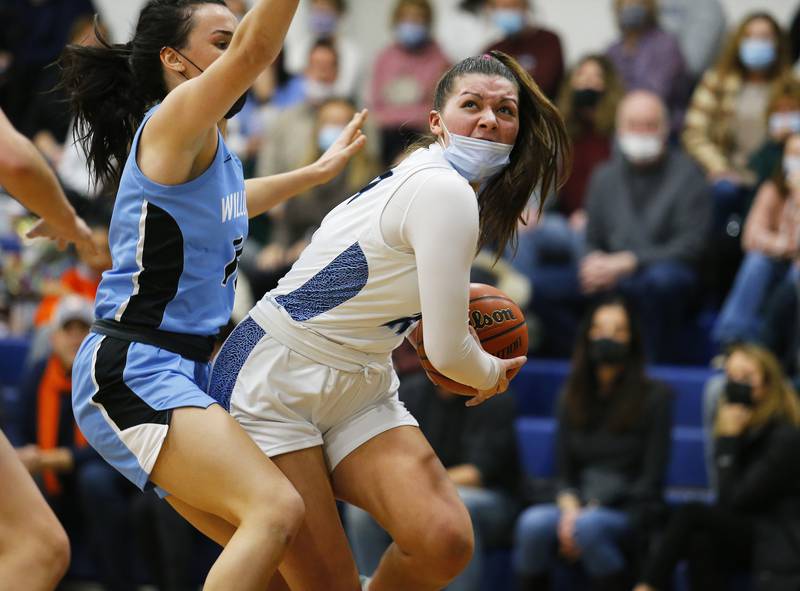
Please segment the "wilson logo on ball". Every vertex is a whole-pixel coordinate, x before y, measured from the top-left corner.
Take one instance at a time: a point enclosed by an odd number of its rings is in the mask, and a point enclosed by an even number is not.
[[[495,310],[490,314],[483,313],[479,310],[474,310],[470,312],[470,324],[476,329],[480,329],[511,320],[516,320],[517,318],[513,311],[509,308]]]

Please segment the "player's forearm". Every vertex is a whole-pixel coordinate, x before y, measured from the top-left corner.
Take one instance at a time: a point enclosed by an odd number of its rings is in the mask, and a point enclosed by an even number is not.
[[[285,37],[298,5],[298,0],[259,0],[245,16],[237,28],[228,50],[235,53],[241,53],[244,58],[261,68],[265,67],[273,62],[282,48]]]
[[[55,175],[41,155],[27,138],[15,132],[13,136],[7,137],[3,146],[6,156],[0,158],[0,182],[7,192],[18,200],[31,211],[46,219],[56,227],[62,228],[74,223],[75,211],[66,199]]]
[[[245,180],[246,199],[249,217],[254,217],[262,214],[293,197],[309,190],[320,184],[322,177],[318,168],[315,163],[289,172],[263,177]]]

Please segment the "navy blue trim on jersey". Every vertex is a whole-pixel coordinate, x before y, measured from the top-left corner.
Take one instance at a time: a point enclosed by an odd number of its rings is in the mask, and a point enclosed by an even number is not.
[[[295,321],[302,322],[318,316],[342,304],[356,296],[366,285],[370,273],[366,256],[357,241],[348,248],[296,290],[284,295],[275,296],[275,301],[286,310]]]
[[[146,202],[145,207],[144,234],[141,258],[141,271],[138,275],[138,291],[130,297],[119,320],[123,322],[155,328],[160,327],[167,305],[176,297],[184,263],[184,249],[183,236],[177,222],[169,213],[151,202]]]
[[[157,424],[168,425],[171,417],[171,410],[156,410],[134,393],[124,381],[124,372],[131,343],[111,337],[105,337],[97,350],[95,369],[95,378],[98,388],[97,392],[91,400],[104,408],[108,416],[120,432],[143,424]]]
[[[233,330],[223,346],[212,369],[208,392],[210,396],[224,408],[230,411],[230,399],[239,374],[244,364],[257,343],[267,334],[249,315]]]

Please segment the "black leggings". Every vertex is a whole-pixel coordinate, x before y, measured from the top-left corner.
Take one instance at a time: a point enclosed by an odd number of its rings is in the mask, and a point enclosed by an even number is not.
[[[727,578],[732,571],[749,568],[753,538],[753,527],[751,521],[724,508],[700,503],[688,503],[677,508],[670,520],[662,539],[648,561],[642,578],[643,582],[659,590],[668,590],[672,573],[680,560],[687,558],[690,589],[694,591],[721,591],[726,588]]]

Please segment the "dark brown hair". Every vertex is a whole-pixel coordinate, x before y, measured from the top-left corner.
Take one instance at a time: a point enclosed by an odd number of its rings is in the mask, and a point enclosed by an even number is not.
[[[649,387],[649,381],[645,372],[645,355],[639,320],[628,302],[619,296],[612,295],[597,301],[583,318],[572,360],[572,367],[566,383],[564,398],[567,419],[570,424],[580,430],[597,426],[592,424],[592,411],[598,398],[599,388],[596,373],[596,366],[589,356],[590,333],[595,314],[603,307],[621,307],[625,312],[628,321],[630,334],[629,355],[613,387],[607,402],[613,407],[606,424],[609,429],[616,432],[622,432],[631,428],[641,415],[646,391]]]
[[[492,51],[482,56],[467,58],[451,67],[440,79],[435,90],[433,108],[441,113],[455,89],[455,85],[461,77],[472,74],[502,77],[514,83],[519,93],[519,130],[507,167],[482,187],[478,195],[480,219],[480,232],[478,248],[493,247],[499,259],[508,244],[516,248],[517,226],[534,190],[540,195],[538,213],[542,211],[546,197],[562,185],[569,176],[572,156],[571,142],[561,115],[529,75],[514,58],[500,51]],[[429,133],[413,145],[411,149],[429,145],[437,139]]]
[[[733,73],[743,76],[747,70],[739,58],[739,45],[744,37],[747,26],[754,20],[763,19],[769,21],[776,39],[776,59],[766,72],[770,80],[783,74],[789,69],[791,64],[789,42],[787,36],[773,16],[769,12],[759,11],[750,14],[743,19],[735,31],[729,35],[715,67],[717,72],[721,78]]]
[[[585,64],[589,62],[596,62],[603,71],[605,89],[599,102],[594,111],[594,129],[600,134],[610,137],[614,132],[617,107],[624,95],[624,87],[614,65],[604,54],[591,54],[582,58],[570,72],[561,87],[557,101],[558,107],[565,121],[571,137],[575,138],[584,128],[574,111],[572,78],[576,71]]]
[[[141,11],[133,39],[126,44],[110,44],[100,30],[99,21],[95,20],[95,34],[101,46],[95,47],[67,45],[59,61],[62,71],[62,80],[60,85],[68,95],[71,109],[75,117],[75,134],[86,153],[90,170],[96,180],[104,184],[116,185],[127,158],[131,143],[147,109],[165,97],[167,89],[159,54],[163,47],[184,48],[193,26],[193,15],[196,7],[203,4],[216,4],[225,5],[223,0],[150,0]]]

